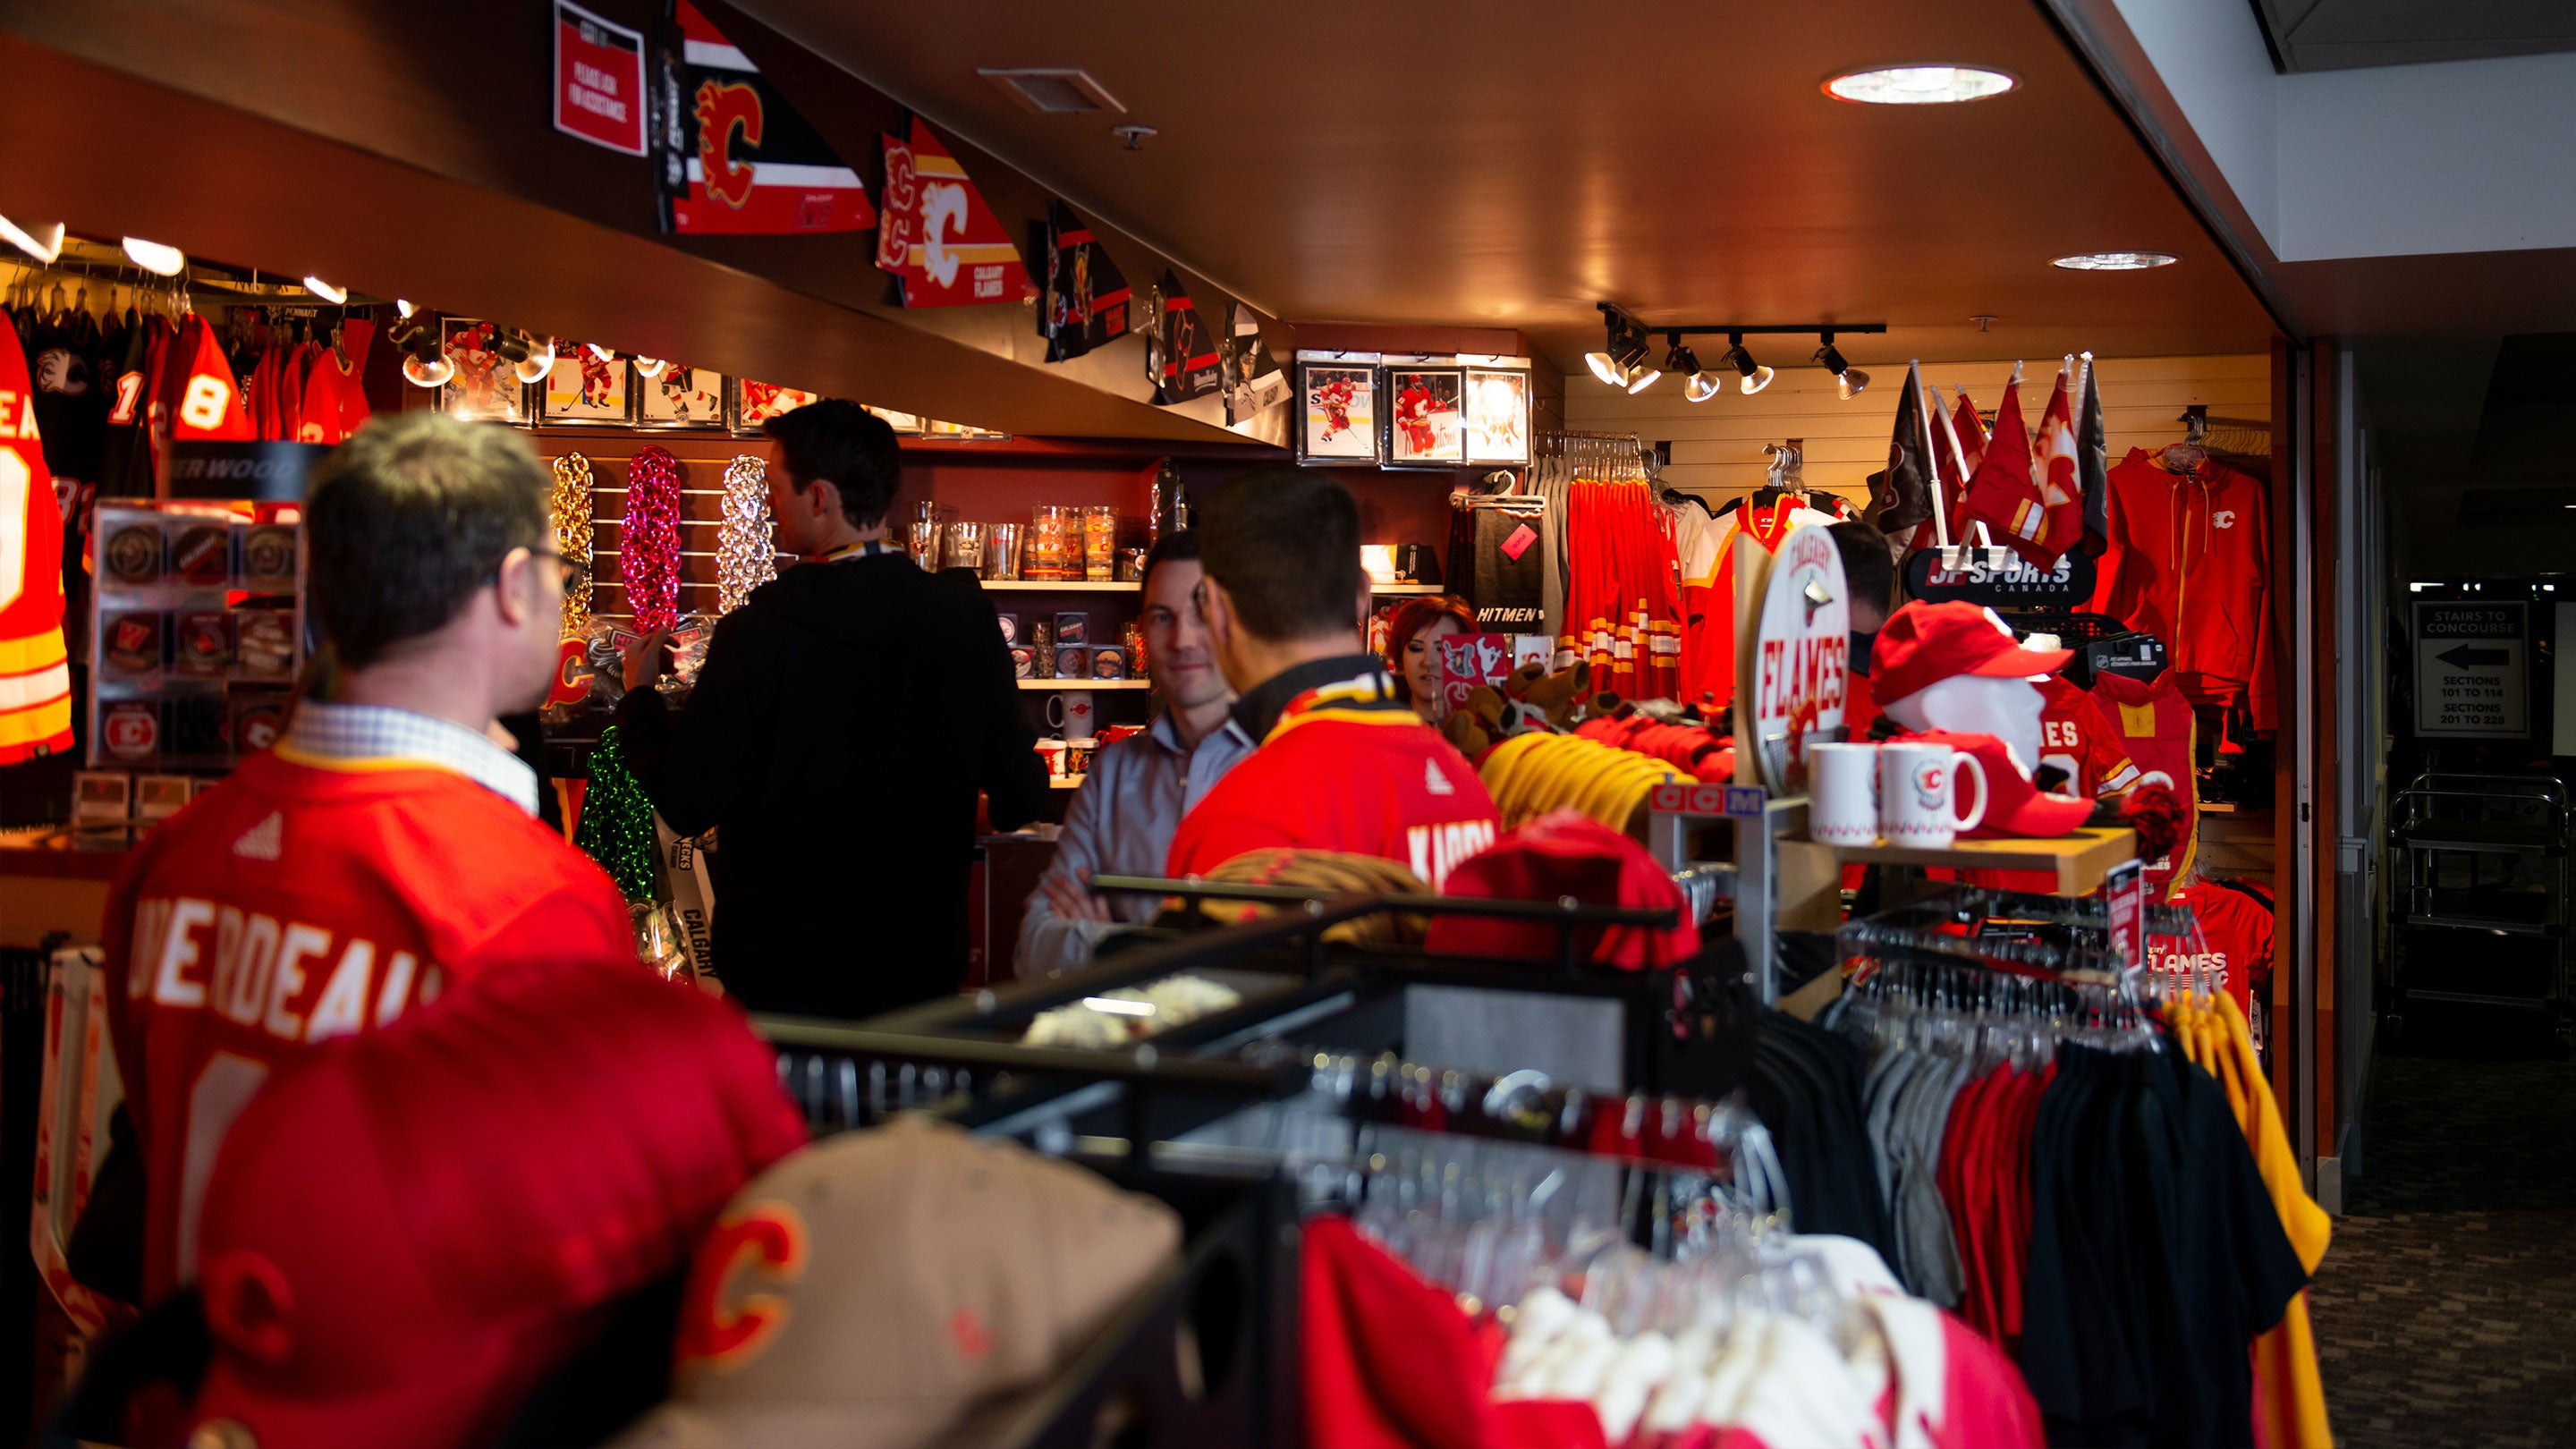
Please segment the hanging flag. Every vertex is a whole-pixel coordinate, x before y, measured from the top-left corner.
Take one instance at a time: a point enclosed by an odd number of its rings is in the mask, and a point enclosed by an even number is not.
[[[1870,475],[1871,504],[1865,517],[1883,532],[1894,535],[1932,517],[1931,485],[1934,473],[1932,460],[1928,457],[1924,388],[1917,364],[1911,364],[1897,412],[1885,471]]]
[[[2039,495],[2044,522],[2038,542],[2049,556],[2045,562],[2051,565],[2082,541],[2084,528],[2079,452],[2074,426],[2070,386],[2074,384],[2075,358],[2065,358],[2039,427],[2033,481]]]
[[[1943,414],[1937,387],[1927,386],[1929,409],[1935,425],[1934,464],[1946,513],[1937,521],[1928,519],[1919,526],[1908,548],[1918,550],[1942,545],[1945,525],[1948,532],[1947,543],[1955,545],[1970,542],[1960,532],[1967,481],[1974,476],[1984,445],[1985,427],[1961,387],[1955,414]]]
[[[1258,314],[1240,301],[1229,302],[1230,335],[1226,349],[1225,376],[1228,427],[1239,426],[1287,399],[1291,383],[1261,339]]]
[[[1958,389],[1958,404],[1952,419],[1952,425],[1965,457],[1967,475],[1972,478],[1980,463],[1987,440],[1987,428],[1962,387]]]
[[[2020,412],[2018,368],[1994,420],[1979,465],[1971,480],[1963,510],[1963,521],[1984,521],[1998,542],[2008,545],[2036,567],[2052,569],[2064,548],[2051,552],[2043,541],[2047,531],[2047,519],[2039,489],[2035,483],[2029,436]]]
[[[1046,227],[1046,284],[1040,307],[1040,332],[1049,344],[1045,361],[1058,362],[1082,355],[1129,332],[1131,289],[1093,232],[1061,201],[1052,201]]]
[[[688,0],[672,0],[669,44],[662,59],[663,97],[659,118],[660,162],[657,172],[664,231],[682,234],[753,234],[861,231],[877,223],[860,178],[743,54]]]
[[[1222,366],[1216,338],[1173,272],[1166,268],[1159,283],[1162,298],[1160,323],[1148,349],[1149,377],[1157,389],[1154,401],[1161,406],[1188,402],[1221,386]]]
[[[2109,494],[2106,434],[2091,353],[2082,354],[2083,380],[2081,402],[2075,432],[2083,506],[2083,538],[2080,550],[2088,557],[2099,557],[2107,550]]]
[[[1019,301],[1030,282],[1019,252],[960,165],[917,116],[911,119],[907,140],[884,137],[887,174],[877,265],[900,279],[902,304],[911,308]]]

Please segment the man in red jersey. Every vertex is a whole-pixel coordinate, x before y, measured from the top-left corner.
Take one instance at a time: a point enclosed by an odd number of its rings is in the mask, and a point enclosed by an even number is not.
[[[1273,846],[1373,854],[1403,864],[1436,890],[1454,865],[1492,844],[1500,828],[1495,808],[1474,770],[1440,735],[1421,722],[1363,639],[1369,585],[1361,566],[1359,509],[1347,489],[1321,472],[1275,468],[1238,479],[1211,498],[1198,524],[1205,575],[1202,608],[1220,669],[1241,694],[1233,715],[1257,746],[1181,820],[1168,858],[1172,875],[1203,874],[1246,852]]]
[[[223,1134],[269,1074],[332,1037],[374,1031],[446,990],[507,968],[635,958],[620,895],[596,865],[535,821],[537,779],[500,739],[496,716],[535,707],[553,680],[565,562],[549,551],[548,473],[517,433],[420,411],[374,422],[338,448],[317,471],[307,503],[309,597],[333,656],[318,697],[300,701],[284,738],[144,838],[112,885],[103,928],[113,1039],[145,1172],[144,1298],[155,1303],[195,1277],[197,1212]]]

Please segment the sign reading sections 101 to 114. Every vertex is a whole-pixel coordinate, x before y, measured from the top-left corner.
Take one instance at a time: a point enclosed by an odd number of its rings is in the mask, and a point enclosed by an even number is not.
[[[2521,736],[2528,732],[2526,662],[2526,604],[2522,602],[2415,602],[2416,732],[2419,736]]]

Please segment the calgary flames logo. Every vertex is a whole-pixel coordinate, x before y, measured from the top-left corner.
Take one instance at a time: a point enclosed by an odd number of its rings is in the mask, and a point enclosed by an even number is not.
[[[735,161],[730,154],[732,133],[738,128],[746,145],[757,148],[763,136],[763,113],[759,96],[749,85],[703,82],[696,92],[694,114],[699,126],[699,146],[704,190],[708,196],[738,210],[749,201],[755,177],[752,165]]]
[[[767,1199],[722,1222],[699,1251],[682,1309],[677,1357],[683,1365],[702,1362],[719,1369],[735,1367],[757,1355],[784,1325],[791,1313],[790,1299],[775,1292],[747,1291],[728,1307],[730,1280],[757,1275],[780,1287],[791,1287],[802,1277],[808,1262],[807,1236],[802,1217],[787,1203]]]

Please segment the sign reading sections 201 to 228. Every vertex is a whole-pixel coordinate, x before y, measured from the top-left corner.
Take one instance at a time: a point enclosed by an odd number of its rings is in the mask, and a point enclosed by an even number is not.
[[[2416,733],[2420,736],[2518,736],[2528,733],[2526,675],[2526,603],[2518,602],[2417,601],[2414,605],[2416,674]]]

